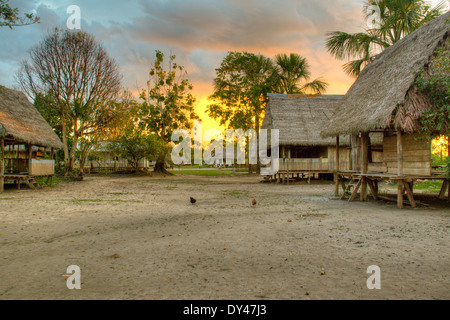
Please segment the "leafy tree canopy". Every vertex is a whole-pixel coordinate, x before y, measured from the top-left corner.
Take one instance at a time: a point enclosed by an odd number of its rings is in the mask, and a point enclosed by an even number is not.
[[[0,27],[9,27],[11,30],[13,27],[29,25],[39,22],[40,18],[35,16],[30,13],[25,13],[23,18],[20,16],[19,9],[10,7],[9,0],[0,0]]]

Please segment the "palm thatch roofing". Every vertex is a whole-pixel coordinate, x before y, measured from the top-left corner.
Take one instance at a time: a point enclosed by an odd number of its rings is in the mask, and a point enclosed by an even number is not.
[[[59,138],[48,123],[44,119],[35,107],[27,98],[24,93],[1,86],[0,87],[0,137],[4,137],[8,139],[13,139],[20,142],[43,147],[48,147],[61,148],[62,144]]]
[[[438,47],[445,45],[450,31],[450,13],[446,13],[423,26],[385,50],[375,57],[374,61],[369,64],[364,68],[355,82],[338,105],[330,121],[322,132],[322,137],[327,137],[348,134],[354,134],[391,128],[400,129],[408,133],[415,132],[418,128],[417,119],[430,108],[430,103],[426,96],[417,93],[414,83],[418,72],[427,65]]]
[[[293,146],[335,146],[336,142],[334,138],[323,138],[319,135],[322,129],[330,119],[334,109],[341,100],[342,96],[338,95],[306,96],[302,95],[269,94],[269,101],[267,105],[265,117],[261,129],[279,129],[279,144]],[[347,141],[343,141],[343,145],[348,145]]]

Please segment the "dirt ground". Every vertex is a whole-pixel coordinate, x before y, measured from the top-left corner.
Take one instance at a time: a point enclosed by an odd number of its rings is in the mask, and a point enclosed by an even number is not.
[[[262,300],[343,299],[450,299],[450,209],[447,203],[413,209],[397,210],[394,203],[381,202],[353,203],[333,199],[333,184],[283,185],[261,183],[261,177],[244,175],[231,177],[202,177],[186,176],[162,177],[128,176],[88,177],[85,181],[68,183],[37,191],[10,189],[0,196],[0,299],[232,299]],[[69,290],[66,285],[69,265],[78,265],[81,271],[81,290]],[[369,275],[366,268],[375,264],[381,269],[381,289],[368,290],[366,283]],[[197,198],[197,203],[191,205],[189,197]],[[253,207],[252,198],[258,202]]]

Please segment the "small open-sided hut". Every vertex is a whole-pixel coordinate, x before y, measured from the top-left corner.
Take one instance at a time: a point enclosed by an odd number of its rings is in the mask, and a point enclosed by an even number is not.
[[[279,169],[277,174],[271,177],[272,180],[289,182],[290,178],[322,174],[334,174],[336,159],[336,140],[332,138],[324,138],[320,136],[321,129],[329,120],[335,107],[342,97],[338,95],[328,95],[314,96],[283,94],[269,94],[269,100],[261,129],[279,129],[279,146],[280,150]],[[342,167],[351,170],[349,147],[349,140],[340,145],[339,160]]]
[[[53,130],[23,93],[15,90],[0,86],[0,191],[2,193],[5,181],[11,181],[15,182],[20,186],[21,181],[33,187],[35,177],[50,176],[54,175],[55,165],[53,158],[53,150],[62,147],[62,143]]]
[[[338,137],[344,135],[356,135],[360,137],[361,169],[353,172],[346,172],[340,167],[339,177],[347,178],[350,182],[347,186],[343,185],[344,191],[343,199],[349,195],[352,202],[360,189],[360,200],[367,200],[367,185],[375,199],[379,197],[377,185],[378,181],[391,180],[398,182],[398,207],[403,207],[405,191],[409,202],[412,206],[416,205],[413,193],[413,182],[418,179],[444,179],[443,188],[440,195],[442,198],[449,183],[447,178],[433,168],[431,160],[431,140],[419,134],[420,130],[418,119],[432,106],[427,96],[417,90],[415,83],[418,72],[429,64],[431,57],[435,54],[438,47],[445,47],[444,54],[448,55],[450,23],[450,12],[430,22],[404,38],[375,57],[374,61],[366,66],[348,92],[339,103],[330,120],[322,134],[323,137]],[[383,133],[382,164],[374,167],[369,166],[370,150],[368,137],[371,132]],[[449,132],[439,132],[444,135]]]

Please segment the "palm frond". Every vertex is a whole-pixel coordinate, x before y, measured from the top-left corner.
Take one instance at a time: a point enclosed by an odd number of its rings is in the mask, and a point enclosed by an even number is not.
[[[345,64],[344,63],[343,69],[347,74],[355,78],[359,76],[359,74],[362,70],[370,61],[370,59],[364,58],[363,59],[359,59],[353,60]]]
[[[368,54],[366,51],[370,44],[374,41],[379,41],[374,34],[362,33],[349,34],[349,33],[338,31],[327,33],[328,38],[326,44],[327,49],[332,55],[341,60],[345,60],[350,59],[364,55]]]
[[[301,89],[302,92],[306,92],[310,91],[316,94],[324,94],[326,91],[329,85],[330,84],[326,82],[320,78],[319,78],[305,84]]]

